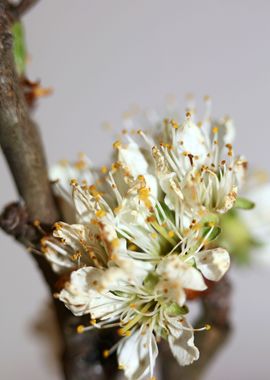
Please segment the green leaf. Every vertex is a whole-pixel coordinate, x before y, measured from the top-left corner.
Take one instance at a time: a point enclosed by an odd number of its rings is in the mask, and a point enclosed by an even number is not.
[[[175,316],[184,315],[188,313],[189,311],[188,307],[185,305],[182,306],[182,307],[177,304],[178,303],[172,302],[166,309],[167,314],[173,317]]]
[[[255,207],[255,203],[245,198],[239,197],[236,200],[234,207],[236,208],[248,210],[253,209]]]
[[[15,22],[12,27],[11,32],[12,30],[13,40],[13,51],[16,68],[18,75],[23,75],[25,71],[26,67],[27,54],[25,42],[24,28],[21,22]]]
[[[203,232],[202,234],[204,238],[210,231],[212,228],[212,230],[207,239],[208,241],[212,241],[216,239],[220,234],[221,232],[221,228],[218,226],[210,227],[212,226],[208,226],[203,228]]]
[[[144,281],[144,286],[149,290],[153,290],[156,285],[157,284],[159,280],[159,276],[155,273],[154,272],[150,272],[147,276]]]

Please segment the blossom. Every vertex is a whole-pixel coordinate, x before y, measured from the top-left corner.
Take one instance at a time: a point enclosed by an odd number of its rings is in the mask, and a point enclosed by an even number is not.
[[[115,153],[111,169],[102,170],[100,175],[88,164],[82,168],[72,166],[72,171],[58,171],[58,187],[63,189],[73,214],[72,222],[58,222],[52,235],[42,239],[42,247],[45,256],[59,275],[69,274],[69,279],[57,296],[77,317],[89,313],[91,320],[90,326],[79,326],[78,332],[103,328],[117,327],[121,338],[117,344],[104,352],[105,357],[116,350],[119,364],[128,379],[142,379],[147,375],[153,376],[154,367],[158,352],[158,343],[161,338],[167,340],[173,354],[181,365],[188,365],[199,358],[199,352],[194,343],[194,329],[188,321],[187,290],[202,292],[207,289],[207,281],[219,281],[229,268],[230,256],[224,248],[217,246],[216,239],[221,232],[220,217],[235,206],[245,175],[247,164],[243,157],[235,156],[232,145],[234,130],[231,120],[225,119],[219,122],[212,122],[208,115],[202,123],[197,122],[189,111],[182,122],[170,117],[163,120],[152,117],[149,131],[138,130],[137,138],[125,131],[125,141],[118,140],[114,143]],[[209,329],[208,324],[197,330]],[[68,180],[72,185],[67,187]]]

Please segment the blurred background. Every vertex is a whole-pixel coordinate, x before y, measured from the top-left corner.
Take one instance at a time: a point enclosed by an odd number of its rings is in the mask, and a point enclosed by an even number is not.
[[[237,126],[237,150],[245,154],[252,166],[267,170],[269,163],[269,139],[270,63],[270,25],[269,21],[270,5],[269,0],[206,0],[202,1],[158,0],[43,0],[24,18],[30,59],[28,73],[31,80],[42,79],[43,86],[51,86],[55,89],[52,96],[41,101],[34,115],[40,126],[50,165],[63,158],[75,159],[78,152],[86,152],[97,165],[106,162],[111,148],[112,134],[100,126],[108,120],[116,131],[121,129],[121,114],[134,103],[147,108],[162,105],[167,95],[174,94],[179,98],[179,107],[185,108],[185,95],[190,92],[194,93],[199,103],[205,94],[211,95],[214,104],[213,115],[218,116],[230,113]],[[34,378],[38,380],[60,380],[59,369],[52,359],[53,355],[49,340],[42,336],[39,320],[42,319],[49,330],[53,330],[53,320],[45,312],[48,300],[46,288],[30,257],[8,237],[0,232],[1,255],[0,298],[1,307],[0,324],[0,378],[11,380]],[[230,271],[234,289],[232,318],[234,329],[230,341],[209,368],[204,380],[225,380],[229,379],[248,380],[268,380],[270,375],[269,348],[269,322],[270,306],[266,292],[270,282],[270,255],[268,264]],[[2,155],[0,161],[1,184],[0,191],[1,207],[17,197]]]

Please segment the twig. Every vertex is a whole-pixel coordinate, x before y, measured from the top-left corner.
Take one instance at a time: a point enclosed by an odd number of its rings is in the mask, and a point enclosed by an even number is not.
[[[17,5],[11,4],[10,1],[7,1],[8,11],[13,21],[15,21],[19,19],[32,7],[40,0],[21,0]]]
[[[0,227],[15,238],[27,248],[39,250],[40,232],[32,223],[36,220],[40,220],[43,229],[49,230],[54,222],[59,219],[59,214],[55,204],[48,178],[46,165],[41,140],[35,124],[31,119],[16,72],[12,52],[12,37],[10,31],[10,10],[5,0],[0,0],[0,142],[22,201],[12,204],[5,209],[0,218]],[[100,380],[105,378],[107,369],[111,370],[109,360],[107,366],[102,366],[99,354],[102,350],[103,338],[98,334],[87,334],[77,335],[76,330],[76,325],[86,322],[74,317],[59,301],[53,300],[62,338],[64,352],[63,357],[63,366],[65,378],[69,380]],[[57,277],[46,260],[41,255],[33,254],[33,257],[37,263],[52,294],[54,294]],[[24,1],[17,10],[19,16],[30,2]]]
[[[205,323],[210,323],[211,327],[210,331],[197,333],[195,336],[195,343],[200,352],[200,359],[189,366],[180,367],[172,356],[167,345],[162,347],[163,356],[161,365],[162,369],[162,378],[168,380],[201,380],[205,371],[219,350],[222,349],[228,338],[231,330],[229,322],[230,316],[231,294],[231,287],[228,278],[225,278],[213,286],[213,287],[202,299],[202,312],[195,326],[202,327]]]

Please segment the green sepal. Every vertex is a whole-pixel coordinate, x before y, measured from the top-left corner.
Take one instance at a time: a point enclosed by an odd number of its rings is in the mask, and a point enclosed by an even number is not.
[[[159,276],[153,272],[150,272],[146,277],[144,280],[144,285],[147,290],[153,290],[154,288],[157,284],[159,280]]]
[[[238,197],[234,205],[235,208],[243,209],[248,210],[253,209],[255,207],[255,203],[247,199],[242,197]]]
[[[212,230],[207,239],[208,241],[212,241],[216,239],[220,234],[221,232],[221,228],[218,226],[210,227],[212,226],[205,226],[207,227],[203,227],[203,234],[202,232],[203,237],[207,236],[211,229],[213,229]]]
[[[166,312],[172,317],[174,317],[187,314],[189,311],[188,307],[185,305],[182,306],[182,307],[177,304],[178,303],[173,302],[167,307],[166,308]]]

